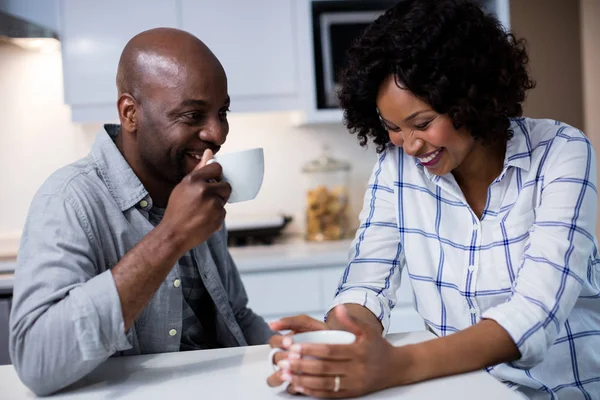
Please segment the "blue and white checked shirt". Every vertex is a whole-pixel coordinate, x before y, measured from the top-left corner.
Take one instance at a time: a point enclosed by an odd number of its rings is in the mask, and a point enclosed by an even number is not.
[[[415,307],[428,325],[440,337],[477,324],[483,318],[495,320],[511,335],[522,355],[521,360],[487,369],[492,375],[530,398],[541,399],[600,399],[600,261],[595,233],[598,199],[594,149],[581,131],[557,121],[521,118],[510,121],[514,136],[508,143],[503,171],[489,187],[487,203],[480,220],[471,210],[452,174],[434,176],[414,158],[405,154],[401,148],[389,147],[380,156],[371,176],[360,217],[361,223],[350,251],[349,264],[341,280],[333,305],[355,303],[364,305],[381,320],[386,332],[389,326],[390,311],[394,307],[402,269],[407,267],[414,293]]]

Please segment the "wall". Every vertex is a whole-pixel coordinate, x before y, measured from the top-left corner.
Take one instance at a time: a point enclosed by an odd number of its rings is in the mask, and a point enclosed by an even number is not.
[[[71,123],[69,107],[63,105],[61,61],[59,53],[44,54],[25,50],[12,44],[0,43],[0,186],[2,194],[0,198],[0,255],[13,252],[19,237],[31,198],[43,181],[53,170],[86,154],[93,139],[93,133],[99,126],[78,126]]]
[[[600,46],[599,42],[600,36],[600,1],[596,0],[580,0],[581,36],[583,82],[584,114],[584,130],[596,148],[596,154],[600,154]],[[597,227],[597,231],[600,231],[600,214],[599,212]],[[597,167],[600,168],[600,160],[597,160]],[[598,169],[598,174],[600,177],[600,169]]]
[[[374,148],[364,149],[359,146],[356,137],[348,133],[342,125],[315,125],[295,128],[290,125],[290,114],[283,112],[278,113],[231,115],[230,120],[230,134],[222,152],[262,146],[265,150],[265,174],[263,186],[255,201],[233,204],[228,207],[228,214],[231,218],[241,215],[258,215],[279,212],[292,213],[295,217],[295,223],[289,229],[297,232],[302,230],[304,225],[303,212],[306,186],[305,177],[300,171],[304,163],[319,156],[324,144],[331,148],[333,157],[349,161],[352,166],[349,184],[352,215],[357,216],[361,206],[366,184],[372,168],[376,160]],[[231,108],[235,113],[235,103]]]
[[[63,105],[61,61],[59,53],[43,54],[27,51],[9,44],[0,44],[0,166],[0,186],[2,193],[0,200],[0,256],[14,253],[30,202],[36,190],[52,171],[87,154],[101,124],[82,125],[71,123],[69,107]],[[255,201],[228,206],[228,218],[244,215],[258,215],[279,212],[294,215],[295,223],[289,228],[294,233],[303,229],[302,211],[304,198],[304,181],[300,171],[303,163],[319,155],[323,143],[332,146],[334,156],[351,161],[353,165],[351,180],[351,202],[354,216],[359,211],[365,186],[375,159],[374,151],[360,148],[355,137],[347,133],[341,124],[295,128],[290,125],[290,115],[286,113],[236,115],[234,103],[230,120],[230,136],[222,152],[253,147],[265,147],[266,169],[263,188]]]
[[[511,29],[519,37],[523,37],[527,40],[530,59],[531,74],[537,82],[537,87],[530,92],[524,106],[524,114],[529,117],[542,118],[551,118],[565,122],[583,130],[583,107],[579,9],[579,0],[518,0],[510,2]],[[597,5],[597,0],[589,0],[588,2]]]

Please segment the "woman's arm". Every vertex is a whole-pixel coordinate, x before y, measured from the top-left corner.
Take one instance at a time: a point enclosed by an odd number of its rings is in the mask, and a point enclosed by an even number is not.
[[[508,333],[497,323],[491,320],[483,320],[477,324],[452,335],[413,345],[395,348],[395,358],[400,359],[406,357],[414,360],[412,368],[407,371],[406,375],[401,374],[395,377],[394,385],[399,385],[423,381],[440,377],[454,375],[478,370],[494,365],[517,360],[520,356],[520,352]]]
[[[396,148],[388,148],[379,157],[372,171],[364,198],[362,210],[359,217],[360,223],[349,251],[349,261],[346,269],[342,275],[327,317],[327,325],[338,326],[334,313],[329,312],[340,304],[349,305],[348,309],[351,314],[370,323],[379,333],[387,331],[390,319],[390,313],[396,302],[396,293],[401,283],[401,273],[405,263],[404,249],[400,239],[398,224],[398,195],[395,183],[401,174],[399,170],[404,163],[398,161],[404,154]],[[333,320],[329,321],[330,316]]]
[[[291,345],[288,358],[279,362],[281,379],[291,383],[287,391],[303,393],[319,398],[339,398],[354,397],[395,386],[410,384],[439,377],[474,371],[489,366],[518,359],[520,355],[518,350],[507,332],[494,321],[485,320],[470,328],[452,335],[417,344],[400,347],[392,347],[373,327],[372,323],[354,317],[347,311],[348,306],[341,305],[335,308],[332,313],[341,329],[353,332],[357,338],[355,344],[347,345],[299,344]]]

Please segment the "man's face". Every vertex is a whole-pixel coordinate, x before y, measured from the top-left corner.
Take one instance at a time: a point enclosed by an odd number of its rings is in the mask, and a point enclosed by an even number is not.
[[[137,138],[140,159],[146,170],[156,178],[174,186],[193,170],[199,162],[204,150],[209,149],[216,153],[224,143],[229,130],[227,115],[230,102],[227,89],[227,81],[225,73],[219,63],[206,63],[195,68],[190,68],[183,65],[177,65],[174,72],[161,81],[159,77],[151,77],[152,82],[143,89],[144,97],[139,100]]]

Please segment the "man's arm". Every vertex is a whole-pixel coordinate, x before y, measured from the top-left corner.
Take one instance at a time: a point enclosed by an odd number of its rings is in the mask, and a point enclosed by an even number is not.
[[[111,271],[118,291],[126,330],[132,326],[135,320],[154,295],[178,259],[190,249],[205,241],[222,226],[225,215],[224,205],[232,190],[228,183],[214,181],[222,179],[222,167],[217,163],[205,165],[213,156],[211,151],[207,150],[198,166],[176,186],[171,194],[165,214],[160,224],[124,257]]]
[[[54,194],[37,195],[33,200],[23,234],[15,274],[14,294],[10,320],[10,353],[13,364],[21,380],[38,395],[47,395],[72,383],[89,373],[116,351],[129,349],[131,344],[125,333],[118,292],[110,270],[98,274],[97,266],[104,261],[98,251],[99,246],[93,240],[88,220],[79,212],[80,208],[73,201]]]
[[[76,381],[86,375],[114,353],[132,347],[125,333],[146,305],[179,257],[188,250],[206,239],[221,226],[225,213],[223,208],[231,189],[227,183],[206,181],[221,177],[221,168],[217,163],[191,173],[173,192],[163,222],[140,242],[111,270],[98,274],[99,267],[105,261],[89,220],[75,200],[54,194],[37,195],[31,207],[19,254],[11,319],[10,352],[14,366],[21,380],[38,395],[50,394]]]

